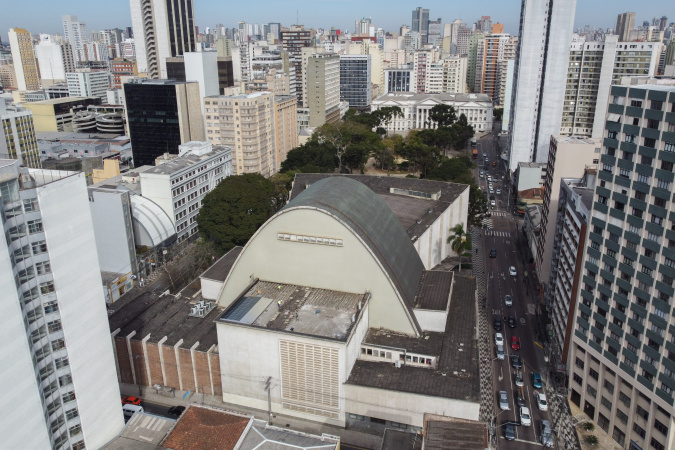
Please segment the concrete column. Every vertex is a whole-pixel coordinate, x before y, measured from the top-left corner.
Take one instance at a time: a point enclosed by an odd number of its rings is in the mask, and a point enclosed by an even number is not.
[[[166,340],[167,340],[167,336],[164,336],[158,343],[158,349],[162,374],[162,382],[164,386],[167,386],[165,365],[163,353],[163,345]]]
[[[211,356],[213,351],[217,348],[217,344],[215,344],[211,346],[207,352],[207,358],[209,370],[209,374],[211,391],[211,395],[215,395],[213,376],[212,367]]]
[[[118,382],[122,382],[121,375],[119,364],[118,356],[115,343],[115,338],[121,331],[122,330],[118,328],[111,333],[111,339],[113,347],[113,353],[115,361],[116,370],[118,381]]]
[[[182,346],[183,340],[184,339],[180,339],[174,346],[174,351],[176,362],[178,376],[179,384],[179,390],[183,391],[183,384],[181,370],[181,365],[179,355],[179,348],[181,344]]]
[[[190,349],[191,358],[192,364],[193,374],[195,385],[195,392],[198,393],[199,391],[199,382],[197,376],[195,357],[195,350],[199,345],[199,341],[197,341]]]
[[[132,331],[131,333],[126,336],[127,350],[128,350],[129,358],[132,374],[132,379],[134,384],[137,384],[134,358],[132,350],[130,343],[131,338],[135,336],[136,332],[137,331]]]

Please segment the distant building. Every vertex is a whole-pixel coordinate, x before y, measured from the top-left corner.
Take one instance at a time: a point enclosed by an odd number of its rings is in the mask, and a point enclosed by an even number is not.
[[[422,44],[426,44],[428,42],[429,26],[429,9],[418,7],[412,11],[411,32],[417,32],[422,37],[421,41]]]
[[[318,53],[310,56],[307,63],[307,92],[306,101],[309,112],[309,119],[308,126],[313,127],[318,127],[326,123],[332,123],[337,122],[340,118],[340,111],[339,111],[341,84],[340,78],[341,64],[341,57],[334,53]]]
[[[118,58],[110,61],[109,63],[112,80],[111,85],[113,88],[122,89],[122,77],[134,77],[138,75],[137,65],[135,61],[127,59]]]
[[[0,158],[5,159],[15,159],[20,161],[22,165],[33,168],[42,168],[37,140],[31,111],[21,108],[7,108],[4,101],[0,100],[0,123],[3,133],[0,137]]]
[[[76,65],[71,44],[67,42],[63,43],[57,43],[51,35],[41,34],[39,44],[35,46],[35,54],[37,59],[40,72],[41,82],[43,88],[58,82],[64,82],[66,79],[66,73],[71,72],[75,72]]]
[[[274,134],[275,144],[274,159],[275,173],[280,171],[282,162],[286,160],[287,153],[298,146],[298,135],[297,130],[298,126],[297,99],[293,96],[288,95],[284,96],[274,96]]]
[[[65,97],[29,103],[23,105],[33,113],[33,119],[36,131],[73,131],[73,118],[78,111],[83,111],[90,105],[99,105],[102,103],[100,98],[94,97]]]
[[[12,406],[14,413],[3,418],[0,424],[4,446],[14,448],[100,448],[117,435],[124,426],[118,385],[96,249],[91,213],[89,208],[84,174],[61,171],[20,168],[17,160],[0,160],[0,190],[2,197],[2,221],[8,238],[0,241],[0,284],[3,288],[2,312],[0,322],[5,335],[0,366],[0,382],[13,387],[4,394],[3,404]]]
[[[625,12],[627,13],[622,13],[617,16],[617,21],[616,26],[614,32],[619,37],[619,41],[628,41],[629,39],[630,31],[635,28],[635,12]]]
[[[75,72],[66,73],[66,78],[70,97],[93,97],[101,99],[101,104],[107,104],[107,91],[110,85],[110,72],[106,71],[92,71],[89,69],[79,69]]]
[[[302,105],[304,97],[302,82],[302,59],[301,55],[303,47],[310,47],[311,41],[310,30],[305,30],[302,25],[293,25],[290,29],[281,31],[281,37],[284,51],[288,53],[289,62],[291,66],[290,70],[294,72],[295,76],[295,89],[290,89],[297,95],[299,105]]]
[[[78,21],[77,15],[62,15],[62,24],[65,38],[71,46],[74,58],[76,62],[88,60],[84,55],[83,46],[89,42],[89,36],[86,29],[86,23]]]
[[[9,30],[9,41],[16,78],[17,88],[22,91],[36,90],[40,88],[40,81],[37,63],[34,52],[31,33],[26,30],[19,28],[13,28]]]
[[[411,88],[413,81],[414,73],[412,68],[406,68],[390,68],[384,70],[385,84],[384,94],[400,92],[412,92]]]
[[[340,100],[349,103],[350,108],[364,109],[370,106],[372,98],[372,83],[371,74],[372,66],[371,55],[340,55]]]

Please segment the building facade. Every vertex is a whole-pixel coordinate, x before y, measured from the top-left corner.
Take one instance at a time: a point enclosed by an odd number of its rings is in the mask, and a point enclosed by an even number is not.
[[[294,88],[290,89],[297,95],[299,105],[303,105],[304,99],[302,81],[302,48],[311,47],[311,34],[309,30],[305,30],[302,25],[294,25],[288,30],[281,31],[281,35],[283,50],[287,53],[290,66],[290,71],[294,72],[295,80]]]
[[[14,68],[16,76],[17,87],[19,91],[36,90],[40,88],[40,81],[37,63],[34,52],[31,33],[26,30],[19,28],[11,28],[8,33],[10,46]]]
[[[616,26],[614,32],[619,37],[619,41],[628,41],[630,33],[635,27],[635,12],[625,12],[627,13],[622,13],[617,16],[617,21]]]
[[[136,79],[123,85],[126,109],[126,120],[132,144],[133,157],[135,167],[148,164],[154,164],[155,158],[165,153],[178,154],[178,146],[192,140],[203,141],[205,136],[198,82],[180,82],[169,80],[150,80]]]
[[[3,132],[0,142],[0,158],[5,159],[15,159],[20,161],[22,165],[33,168],[42,168],[40,155],[31,111],[21,108],[8,109],[3,101],[0,101],[0,124]]]
[[[371,55],[340,55],[340,74],[339,78],[340,88],[340,100],[349,103],[350,108],[364,109],[370,106],[372,99],[372,87],[371,72],[372,68],[371,61]]]
[[[427,43],[427,37],[429,33],[429,9],[418,7],[412,11],[412,16],[411,27],[410,31],[419,33],[422,39],[422,45]]]
[[[298,123],[297,100],[294,96],[287,95],[283,96],[274,96],[274,127],[273,132],[275,144],[274,159],[274,173],[279,172],[281,168],[281,164],[286,158],[287,153],[298,146]]]
[[[82,61],[86,61],[83,50],[83,45],[89,42],[89,36],[86,29],[86,23],[78,21],[77,15],[62,15],[62,23],[65,39],[70,43],[76,62]]]
[[[522,0],[521,19],[509,123],[509,168],[514,171],[518,162],[547,162],[550,137],[559,133],[564,99],[570,42],[573,28],[576,6],[576,0],[565,0],[557,2],[544,3],[533,0]]]
[[[89,97],[100,98],[102,104],[107,104],[107,91],[110,86],[110,73],[107,71],[93,71],[89,69],[79,69],[75,72],[66,73],[66,80],[70,97]]]
[[[134,60],[120,58],[112,60],[109,62],[111,78],[112,78],[111,87],[118,89],[122,89],[122,77],[133,77],[138,75],[137,65]]]
[[[412,80],[414,72],[412,68],[402,67],[400,68],[394,68],[384,69],[384,73],[385,85],[384,94],[400,92],[411,92]]]
[[[0,367],[0,380],[13,388],[4,395],[3,404],[15,411],[0,423],[4,447],[17,448],[100,448],[120,432],[124,424],[103,292],[84,174],[70,172],[20,168],[17,160],[0,160],[0,189],[3,227],[7,238],[0,243],[0,283],[3,287],[2,326],[5,339]]]
[[[675,343],[672,309],[675,273],[674,232],[672,187],[675,162],[675,86],[647,85],[637,86],[612,86],[593,207],[589,220],[583,263],[583,278],[577,292],[578,302],[574,317],[569,365],[570,374],[569,399],[581,408],[620,445],[663,450],[675,446],[675,409],[672,404],[675,387]]]
[[[75,72],[76,67],[71,44],[67,42],[57,42],[52,35],[41,34],[39,43],[35,47],[35,53],[38,63],[40,74],[41,83],[43,88],[56,83],[66,81],[66,72]]]

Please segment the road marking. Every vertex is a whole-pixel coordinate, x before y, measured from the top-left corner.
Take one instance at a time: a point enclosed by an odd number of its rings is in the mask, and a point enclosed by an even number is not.
[[[534,343],[538,346],[543,349],[543,347],[539,342],[535,341]]]

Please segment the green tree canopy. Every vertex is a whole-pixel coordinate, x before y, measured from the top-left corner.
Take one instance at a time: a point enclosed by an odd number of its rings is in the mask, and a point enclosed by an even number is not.
[[[455,110],[453,106],[445,104],[438,104],[433,106],[429,112],[429,120],[435,122],[438,127],[447,127],[453,125],[457,120],[457,115]]]
[[[235,246],[243,246],[261,225],[273,214],[284,205],[277,204],[275,184],[271,181],[258,174],[244,174],[226,178],[204,197],[203,204],[197,217],[199,232],[204,239],[213,243],[217,250],[222,253],[226,252]]]
[[[310,140],[304,144],[289,151],[286,158],[281,165],[281,172],[296,171],[307,173],[332,173],[337,167],[337,161],[334,150],[325,145],[321,144],[316,140]]]

